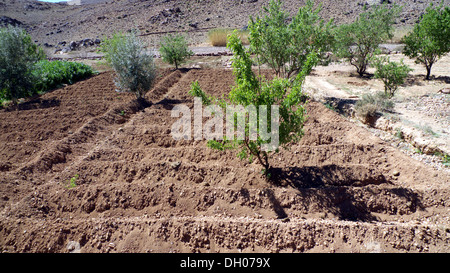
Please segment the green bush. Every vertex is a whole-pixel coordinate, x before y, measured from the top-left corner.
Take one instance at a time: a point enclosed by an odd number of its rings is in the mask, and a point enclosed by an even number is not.
[[[189,49],[186,41],[184,37],[180,34],[173,35],[169,34],[169,35],[163,37],[161,41],[159,51],[163,60],[164,61],[175,66],[178,70],[178,66],[183,63],[189,58],[195,54]]]
[[[263,12],[255,18],[251,17],[248,25],[250,48],[252,53],[256,53],[258,64],[267,64],[273,69],[277,76],[282,77],[289,78],[293,77],[302,70],[307,58],[311,52],[316,52],[321,60],[325,59],[326,53],[332,49],[334,41],[332,20],[325,22],[319,15],[321,8],[313,9],[314,3],[308,0],[305,6],[301,7],[293,18],[289,20],[290,14],[282,9],[282,2],[278,0],[271,0],[268,6],[263,8]]]
[[[115,83],[118,88],[118,91],[127,92],[131,92],[135,94],[138,100],[142,100],[153,84],[156,77],[156,69],[154,64],[153,55],[146,50],[142,41],[133,33],[127,34],[116,33],[111,39],[104,39],[100,50],[105,53],[105,59],[112,67],[116,73]]]
[[[254,106],[257,113],[258,118],[252,119],[245,112],[237,111],[234,115],[232,127],[238,126],[238,120],[249,120],[243,133],[242,139],[225,137],[221,140],[208,140],[208,147],[222,151],[228,149],[239,149],[238,156],[241,159],[257,160],[264,167],[263,172],[268,178],[272,174],[269,159],[270,155],[279,151],[278,146],[272,146],[273,137],[277,137],[279,146],[286,148],[288,144],[299,140],[303,135],[303,126],[306,114],[304,97],[301,86],[304,80],[318,60],[316,52],[309,54],[301,72],[293,79],[279,78],[269,81],[255,75],[252,69],[252,62],[249,51],[245,49],[236,31],[229,37],[227,47],[233,52],[233,73],[235,77],[235,84],[228,96],[228,100],[207,96],[201,89],[197,81],[193,83],[189,94],[193,96],[203,98],[204,105],[209,105],[215,102],[224,110],[229,106],[239,105],[243,107]],[[260,106],[267,106],[267,127],[269,131],[275,132],[276,136],[271,134],[269,141],[260,127],[256,124],[263,112],[259,112]],[[271,106],[279,106],[279,122],[276,128],[271,119]],[[250,128],[255,128],[256,137],[250,137]]]
[[[392,98],[397,90],[399,85],[403,84],[410,71],[413,71],[408,66],[403,63],[402,59],[400,63],[390,61],[389,57],[384,56],[382,57],[377,57],[373,59],[372,63],[376,70],[375,75],[374,73],[375,78],[382,80],[384,84],[385,90],[385,97]]]
[[[15,106],[19,98],[27,97],[34,94],[34,83],[36,79],[34,74],[32,73],[33,67],[36,62],[45,58],[45,55],[42,49],[33,43],[30,36],[23,30],[16,27],[9,26],[6,28],[0,28],[0,100],[11,100]]]
[[[53,61],[43,60],[36,63],[33,72],[34,76],[37,80],[34,85],[36,92],[44,92],[59,87],[63,84],[72,84],[78,81],[86,78],[92,75],[94,72],[91,67],[87,65],[82,63],[62,61]]]
[[[450,51],[450,7],[443,8],[443,1],[440,6],[433,8],[432,4],[427,8],[419,23],[415,25],[413,31],[402,40],[406,45],[403,52],[406,56],[416,59],[416,63],[422,63],[427,69],[426,80],[430,79],[432,65]]]
[[[105,61],[110,65],[112,65],[112,56],[117,53],[117,49],[120,43],[125,39],[126,35],[120,32],[115,32],[111,38],[109,38],[106,36],[103,37],[99,48],[100,49],[98,50],[104,54]]]
[[[358,74],[362,77],[365,73],[370,61],[378,52],[379,43],[380,44],[393,37],[393,26],[396,16],[400,13],[400,8],[394,5],[394,7],[390,9],[385,4],[373,8],[360,14],[356,21],[350,24],[344,24],[339,27],[336,32],[336,53],[337,57],[344,58],[352,65],[356,67]]]
[[[375,94],[364,94],[360,100],[355,104],[355,110],[356,116],[360,118],[363,122],[367,123],[371,123],[372,119],[379,113],[388,111],[392,111],[395,105],[393,101],[388,98],[384,92],[379,92]]]

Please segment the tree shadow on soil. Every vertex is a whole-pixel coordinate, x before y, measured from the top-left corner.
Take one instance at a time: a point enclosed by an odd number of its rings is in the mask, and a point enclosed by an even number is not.
[[[334,165],[328,165],[319,167],[312,166],[308,167],[274,168],[271,171],[272,176],[270,181],[275,185],[281,187],[291,187],[298,190],[298,196],[305,202],[303,205],[310,208],[314,207],[312,212],[321,212],[330,213],[336,216],[341,220],[358,221],[377,221],[377,217],[372,214],[373,212],[392,213],[396,213],[400,211],[392,204],[385,204],[390,208],[380,208],[379,204],[375,205],[369,204],[367,198],[359,196],[361,191],[354,190],[369,185],[391,184],[384,175],[375,175],[359,179],[351,175],[352,170]],[[418,194],[409,189],[403,188],[387,188],[388,194],[406,206],[406,210],[399,213],[411,213],[424,208]],[[275,212],[280,219],[287,217],[287,214],[274,195],[268,193],[269,200],[273,206]],[[378,196],[372,192],[371,196]]]
[[[174,106],[180,104],[184,104],[188,102],[189,101],[185,100],[172,99],[165,98],[160,101],[154,104],[157,105],[161,105],[164,109],[168,110],[172,110]]]
[[[15,105],[10,106],[5,110],[9,111],[18,110],[23,111],[28,110],[41,109],[50,108],[59,106],[61,102],[59,99],[48,99],[36,98],[38,99],[34,99]]]
[[[265,192],[271,204],[273,209],[276,214],[278,219],[286,219],[289,217],[280,203],[276,198],[274,192],[270,189],[266,189]]]
[[[428,82],[435,82],[445,84],[450,84],[450,77],[448,76],[438,76],[432,75],[430,76],[430,80],[425,80],[426,75],[424,74],[419,74],[415,75],[411,75],[406,79],[404,84],[400,86],[403,86],[401,87],[419,86],[423,86]]]

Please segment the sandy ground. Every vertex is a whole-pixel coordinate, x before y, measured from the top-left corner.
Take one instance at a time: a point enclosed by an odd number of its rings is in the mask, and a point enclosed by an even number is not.
[[[413,69],[404,85],[400,87],[394,98],[395,106],[393,113],[386,113],[374,127],[395,134],[398,129],[411,136],[410,143],[424,151],[429,150],[429,154],[434,154],[433,149],[445,153],[450,153],[450,98],[448,94],[439,93],[439,91],[450,87],[448,63],[450,63],[450,55],[445,56],[434,65],[432,71],[433,79],[429,81],[424,81],[425,71],[424,67],[401,54],[390,54],[391,60],[396,61],[403,59],[405,63]],[[347,100],[351,103],[360,98],[363,94],[380,92],[384,90],[383,84],[380,80],[363,78],[358,77],[353,67],[344,63],[339,63],[324,67],[318,67],[308,79],[305,84],[306,90],[316,99],[325,102],[336,100]],[[368,72],[373,73],[373,67]]]

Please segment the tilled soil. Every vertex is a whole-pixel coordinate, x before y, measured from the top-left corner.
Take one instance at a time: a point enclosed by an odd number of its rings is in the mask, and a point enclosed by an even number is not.
[[[364,129],[355,125],[317,102],[311,101],[307,104],[308,118],[303,139],[272,157],[271,162],[275,169],[273,182],[265,181],[258,164],[240,161],[233,151],[220,152],[206,148],[206,141],[187,140],[177,141],[171,137],[171,126],[178,119],[170,117],[174,105],[187,104],[192,110],[193,100],[187,93],[192,82],[198,80],[204,91],[215,96],[228,93],[235,80],[230,69],[187,69],[178,71],[162,70],[155,86],[146,97],[153,104],[145,109],[136,103],[132,95],[115,92],[112,73],[103,73],[87,80],[46,94],[36,101],[28,103],[29,109],[0,112],[0,181],[0,250],[6,252],[291,252],[450,252],[449,176],[412,159]],[[69,180],[77,175],[74,187],[69,187]]]

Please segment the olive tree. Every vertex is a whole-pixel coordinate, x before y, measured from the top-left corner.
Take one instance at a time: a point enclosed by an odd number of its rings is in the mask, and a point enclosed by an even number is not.
[[[19,98],[27,97],[35,93],[34,88],[34,84],[35,78],[32,72],[36,62],[45,58],[45,55],[42,49],[32,42],[31,37],[23,29],[16,27],[9,26],[5,28],[0,28],[0,99],[7,100],[11,100],[15,106]]]
[[[131,92],[135,94],[137,99],[141,101],[144,99],[144,95],[149,91],[156,77],[156,69],[154,64],[153,55],[145,49],[144,43],[133,33],[125,35],[126,34],[115,33],[113,37],[104,41],[102,45],[102,51],[105,52],[105,58],[114,70],[116,75],[115,79],[115,83],[118,88],[118,91],[127,92]]]
[[[170,64],[175,65],[175,68],[178,69],[179,65],[183,63],[194,54],[188,47],[187,43],[184,37],[180,34],[173,35],[171,34],[163,37],[161,41],[159,50],[162,60]]]

